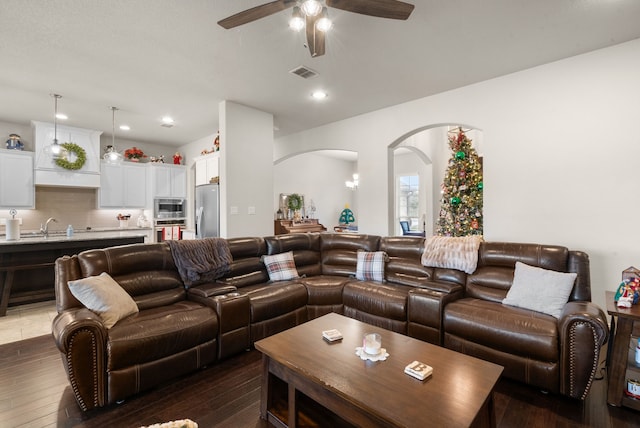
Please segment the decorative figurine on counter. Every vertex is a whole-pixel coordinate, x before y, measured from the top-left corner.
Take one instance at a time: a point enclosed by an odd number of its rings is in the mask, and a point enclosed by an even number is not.
[[[153,163],[164,163],[164,155],[159,155],[161,156],[151,156],[150,158],[150,162]]]
[[[349,223],[351,223],[355,222],[355,218],[353,212],[349,209],[349,205],[347,203],[344,210],[343,209],[341,213],[339,219],[339,223],[342,225],[349,225]]]
[[[16,150],[23,150],[24,146],[22,142],[20,140],[20,136],[17,134],[13,133],[9,135],[9,139],[6,142],[6,147],[7,149]]]
[[[178,152],[176,152],[173,156],[173,164],[177,165],[181,165],[182,157],[180,153]]]

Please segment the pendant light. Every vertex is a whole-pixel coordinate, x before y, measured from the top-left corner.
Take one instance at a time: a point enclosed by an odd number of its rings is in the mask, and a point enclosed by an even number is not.
[[[123,160],[123,155],[117,151],[115,144],[115,113],[118,108],[113,106],[109,108],[111,108],[112,112],[112,144],[106,147],[105,152],[103,158],[107,163],[114,164],[120,164]]]
[[[57,134],[57,127],[58,111],[57,113],[58,100],[63,97],[58,94],[50,94],[54,99],[54,138],[52,143],[44,148],[45,153],[54,160],[62,158],[66,158],[67,154],[67,150],[58,143]]]

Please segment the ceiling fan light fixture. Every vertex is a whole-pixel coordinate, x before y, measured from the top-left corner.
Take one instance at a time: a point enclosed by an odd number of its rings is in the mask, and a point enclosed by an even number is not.
[[[313,17],[319,14],[322,10],[322,4],[317,0],[304,0],[301,5],[301,10],[306,16]]]
[[[315,25],[317,30],[321,31],[322,32],[326,32],[330,30],[332,26],[332,22],[329,18],[328,16],[328,12],[326,7],[323,7],[319,19],[317,20]]]
[[[293,9],[293,11],[292,16],[289,22],[289,24],[290,28],[296,31],[299,31],[304,28],[305,24],[305,20],[303,19],[300,7],[296,6]]]

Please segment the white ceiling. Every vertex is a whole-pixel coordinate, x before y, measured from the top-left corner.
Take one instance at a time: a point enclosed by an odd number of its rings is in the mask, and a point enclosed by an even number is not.
[[[400,22],[329,9],[335,27],[327,38],[327,55],[312,59],[304,45],[304,33],[293,33],[287,26],[290,10],[227,31],[216,24],[217,20],[268,1],[255,0],[0,0],[0,51],[3,64],[0,71],[0,121],[28,124],[30,120],[53,121],[53,101],[49,93],[62,94],[58,109],[70,116],[67,125],[99,129],[111,135],[111,105],[121,108],[115,119],[132,127],[130,132],[116,130],[117,137],[179,146],[211,134],[218,130],[218,105],[221,100],[230,100],[273,113],[277,137],[412,100],[640,37],[640,0],[406,0],[416,5],[409,20]],[[320,75],[307,81],[288,72],[301,64],[314,69]],[[318,87],[329,91],[329,97],[321,102],[311,101],[310,92]],[[174,128],[160,127],[160,118],[168,114],[176,118]]]

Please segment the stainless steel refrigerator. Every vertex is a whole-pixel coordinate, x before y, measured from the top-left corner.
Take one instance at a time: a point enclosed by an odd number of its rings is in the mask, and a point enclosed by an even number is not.
[[[220,237],[219,224],[219,184],[208,184],[204,185],[196,186],[195,190],[195,214],[196,238],[216,237]]]

